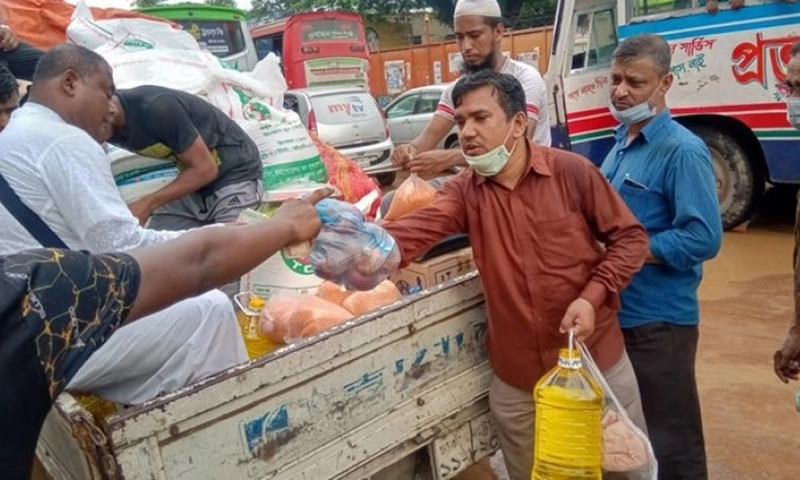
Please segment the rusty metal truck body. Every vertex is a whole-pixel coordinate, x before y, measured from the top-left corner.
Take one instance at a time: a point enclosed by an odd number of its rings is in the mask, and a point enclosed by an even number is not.
[[[36,452],[49,475],[58,480],[173,480],[232,479],[293,480],[348,479],[447,479],[496,450],[496,441],[489,423],[487,393],[491,378],[485,347],[488,328],[481,285],[475,273],[470,274],[359,318],[297,344],[286,346],[264,357],[139,406],[128,408],[98,422],[69,394],[60,396],[47,421]]]

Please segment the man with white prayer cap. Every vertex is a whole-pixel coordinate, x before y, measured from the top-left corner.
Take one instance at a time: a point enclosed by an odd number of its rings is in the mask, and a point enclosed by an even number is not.
[[[501,43],[505,30],[504,20],[497,0],[457,0],[454,13],[454,30],[463,59],[462,73],[469,74],[488,69],[511,75],[519,80],[525,93],[528,124],[527,136],[537,145],[551,146],[547,89],[541,74],[535,67],[512,59],[502,53]],[[455,126],[454,114],[455,110],[452,98],[453,82],[442,94],[434,117],[422,133],[410,143],[398,146],[391,157],[395,163],[415,173],[429,177],[459,167],[468,166],[460,149],[434,150]]]

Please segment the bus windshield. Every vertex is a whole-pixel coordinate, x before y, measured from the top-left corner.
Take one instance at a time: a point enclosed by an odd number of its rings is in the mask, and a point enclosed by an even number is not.
[[[241,23],[236,21],[187,20],[173,20],[177,23],[186,31],[194,36],[201,48],[205,49],[216,56],[223,58],[242,52],[246,49],[245,33]]]
[[[175,5],[164,5],[139,9],[143,13],[170,20],[177,24],[194,37],[200,47],[217,57],[230,67],[238,70],[247,71],[252,70],[257,62],[256,52],[246,24],[246,14],[238,9],[211,5],[187,3],[183,3]]]

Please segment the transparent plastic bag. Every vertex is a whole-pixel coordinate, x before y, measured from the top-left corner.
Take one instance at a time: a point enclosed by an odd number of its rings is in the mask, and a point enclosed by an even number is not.
[[[408,214],[413,213],[426,207],[433,201],[437,191],[433,186],[415,174],[411,174],[397,189],[392,200],[392,202],[384,218],[385,220],[389,221],[398,219]]]
[[[342,306],[357,317],[363,315],[400,300],[402,296],[394,283],[388,280],[385,280],[372,290],[363,292],[355,292],[350,295],[343,301]]]
[[[584,343],[579,345],[580,351],[583,361],[583,365],[597,381],[603,390],[605,400],[602,420],[603,468],[604,478],[632,480],[657,480],[657,462],[650,442],[646,434],[634,424],[608,384]]]
[[[321,232],[313,243],[310,258],[316,275],[351,290],[365,291],[373,289],[398,268],[400,261],[400,254],[394,239],[380,226],[364,221],[362,213],[353,205],[333,199],[324,199],[316,205],[322,224]]]
[[[259,324],[261,331],[274,342],[282,344],[289,344],[304,338],[312,336],[354,318],[353,314],[342,307],[313,295],[298,295],[286,292],[282,292],[270,298],[261,311]]]

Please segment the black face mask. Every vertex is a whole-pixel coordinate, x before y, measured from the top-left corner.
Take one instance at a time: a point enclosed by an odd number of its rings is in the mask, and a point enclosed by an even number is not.
[[[462,74],[473,74],[485,70],[492,69],[492,63],[493,55],[489,55],[486,59],[479,64],[475,65],[469,65],[465,62],[463,63],[462,68]]]

